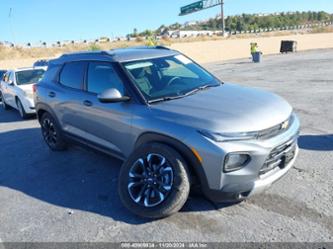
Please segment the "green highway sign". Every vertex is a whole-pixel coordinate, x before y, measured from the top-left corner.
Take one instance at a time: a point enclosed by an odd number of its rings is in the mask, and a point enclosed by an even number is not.
[[[199,1],[185,6],[181,8],[181,12],[180,15],[185,15],[201,10],[205,9],[204,8],[204,1],[202,0],[203,1]]]
[[[185,6],[180,8],[180,14],[178,15],[182,16],[190,14],[210,8],[217,6],[221,6],[221,12],[222,30],[222,36],[224,36],[225,32],[224,26],[225,28],[224,11],[224,0],[201,0]]]

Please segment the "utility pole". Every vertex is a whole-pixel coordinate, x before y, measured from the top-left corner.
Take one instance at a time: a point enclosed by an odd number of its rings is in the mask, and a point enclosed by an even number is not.
[[[225,26],[224,11],[224,0],[221,0],[221,15],[222,31],[222,37],[224,37],[225,33]]]

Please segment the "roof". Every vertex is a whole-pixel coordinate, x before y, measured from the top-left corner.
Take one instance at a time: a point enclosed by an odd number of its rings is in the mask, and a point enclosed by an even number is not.
[[[65,54],[58,58],[52,61],[52,63],[64,63],[69,61],[78,60],[99,60],[117,62],[124,62],[138,60],[149,59],[170,56],[176,55],[180,53],[178,52],[164,47],[159,46],[155,47],[136,47],[117,49],[112,50],[108,51],[92,51],[80,52]]]
[[[33,70],[37,70],[41,69],[45,70],[45,67],[40,66],[38,67],[26,67],[18,68],[11,71],[17,72],[24,71]]]

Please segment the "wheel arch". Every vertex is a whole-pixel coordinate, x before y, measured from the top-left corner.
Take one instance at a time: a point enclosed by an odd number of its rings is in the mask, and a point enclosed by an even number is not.
[[[24,111],[26,112],[26,110],[24,104],[23,105],[22,101],[18,95],[17,94],[14,96],[16,107],[14,108],[18,110],[19,106],[18,108],[18,102],[19,100],[21,104]]]
[[[146,132],[148,133],[141,134],[138,138],[135,144],[135,149],[145,144],[152,143],[159,143],[167,145],[171,147],[181,154],[186,161],[190,171],[192,177],[194,176],[195,178],[194,184],[200,184],[201,188],[207,188],[208,186],[207,178],[200,161],[197,158],[189,147],[180,141],[176,139],[169,136],[157,133],[151,132]]]
[[[37,119],[39,122],[40,124],[41,120],[41,116],[42,117],[44,113],[49,113],[54,118],[58,125],[60,125],[58,118],[57,117],[51,108],[51,106],[50,108],[47,104],[41,103],[37,103],[36,106],[36,111]],[[58,126],[60,127],[62,126]]]
[[[17,106],[18,100],[22,102],[21,103],[23,102],[20,100],[19,96],[15,95],[14,100],[15,98],[15,103]],[[23,108],[24,108],[24,107],[23,106]]]

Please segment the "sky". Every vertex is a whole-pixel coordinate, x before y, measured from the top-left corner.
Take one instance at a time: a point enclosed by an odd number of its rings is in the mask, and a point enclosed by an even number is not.
[[[191,3],[197,0],[54,0],[50,1],[40,0],[0,0],[0,41],[10,41],[16,43],[23,44],[28,42],[35,43],[41,41],[50,43],[58,41],[71,40],[96,39],[102,36],[114,37],[123,36],[132,32],[135,27],[140,31],[147,29],[155,29],[164,24],[168,25],[177,22],[184,23],[188,21],[199,20],[203,20],[215,16],[220,13],[220,8],[216,7],[186,16],[178,16],[180,7]],[[317,11],[322,10],[333,14],[333,0],[270,0],[225,0],[225,15],[232,15],[246,13],[270,13],[284,11],[306,11],[310,10]]]

